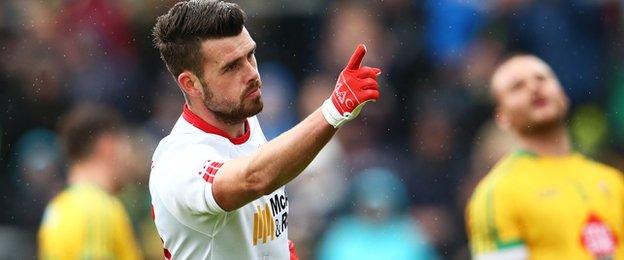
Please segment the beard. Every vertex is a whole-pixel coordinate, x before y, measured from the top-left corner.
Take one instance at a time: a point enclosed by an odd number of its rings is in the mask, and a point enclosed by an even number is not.
[[[524,122],[515,128],[522,134],[526,136],[541,135],[547,133],[565,126],[566,123],[567,107],[566,107],[550,118],[545,119],[541,120],[534,120],[528,119]]]
[[[203,102],[206,108],[216,116],[218,120],[230,125],[242,123],[249,117],[253,116],[261,112],[263,108],[263,103],[260,95],[252,99],[246,99],[245,97],[249,92],[250,89],[261,88],[261,82],[259,79],[250,83],[242,93],[238,100],[233,102],[218,98],[208,87],[203,80],[200,80],[204,94]]]
[[[530,136],[533,135],[539,135],[550,132],[554,129],[558,129],[565,125],[565,121],[563,117],[559,117],[544,121],[538,122],[530,122],[524,125],[524,127],[519,127],[518,129],[521,134]]]

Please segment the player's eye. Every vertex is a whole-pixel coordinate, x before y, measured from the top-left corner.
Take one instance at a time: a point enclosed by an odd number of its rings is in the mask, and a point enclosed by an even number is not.
[[[515,82],[514,82],[511,88],[512,91],[516,91],[520,89],[524,86],[525,82],[524,80],[519,80]]]
[[[233,63],[229,65],[224,68],[224,72],[228,72],[233,71],[237,69],[239,65],[239,62],[234,62],[236,63]]]
[[[254,48],[252,51],[248,53],[247,57],[250,61],[253,57],[254,59],[255,50]]]
[[[542,82],[546,80],[546,76],[542,74],[538,74],[536,77],[536,79],[541,82]]]

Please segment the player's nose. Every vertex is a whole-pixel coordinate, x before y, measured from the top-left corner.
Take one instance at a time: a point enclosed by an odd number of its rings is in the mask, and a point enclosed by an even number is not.
[[[249,84],[259,79],[259,73],[256,65],[255,67],[254,64],[250,62],[245,62],[244,77],[244,82],[245,84]]]
[[[540,81],[535,79],[530,79],[532,80],[529,80],[527,86],[529,90],[533,93],[536,93],[540,91],[543,87],[543,85],[544,83]]]

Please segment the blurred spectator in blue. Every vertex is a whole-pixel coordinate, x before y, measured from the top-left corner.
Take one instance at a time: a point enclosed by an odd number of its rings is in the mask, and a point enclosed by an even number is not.
[[[418,225],[402,210],[406,208],[406,192],[401,181],[388,169],[380,168],[372,168],[360,173],[353,179],[351,212],[347,215],[340,217],[328,230],[322,240],[320,247],[319,259],[323,260],[340,259],[391,259],[395,260],[406,259],[437,259],[436,255],[424,236]]]
[[[484,25],[485,18],[483,12],[487,1],[444,0],[427,0],[425,3],[427,14],[427,47],[429,55],[435,65],[442,66],[458,66],[466,52],[469,44],[475,37],[480,28]]]

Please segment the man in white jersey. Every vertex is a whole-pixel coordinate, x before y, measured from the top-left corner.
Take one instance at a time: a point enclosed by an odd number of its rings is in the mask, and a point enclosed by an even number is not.
[[[314,112],[296,126],[267,143],[255,115],[262,110],[261,83],[254,54],[256,45],[244,26],[245,13],[235,4],[211,0],[178,2],[158,19],[154,31],[155,42],[168,69],[172,73],[186,100],[182,114],[169,135],[160,142],[153,156],[150,186],[155,224],[163,241],[166,259],[296,259],[293,246],[288,240],[288,201],[283,186],[300,174],[342,125],[356,117],[366,102],[376,100],[379,96],[377,77],[380,73],[380,69],[360,66],[366,50],[363,45],[359,45],[344,70],[340,73],[334,90],[326,101]]]

